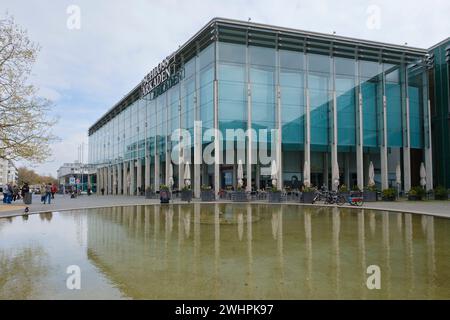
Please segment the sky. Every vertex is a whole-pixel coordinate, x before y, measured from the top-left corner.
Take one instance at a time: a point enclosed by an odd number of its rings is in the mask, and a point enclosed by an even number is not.
[[[20,163],[41,173],[56,176],[56,170],[64,163],[79,159],[79,145],[84,144],[84,161],[88,159],[88,128],[111,107],[141,81],[144,76],[162,60],[184,43],[214,17],[236,19],[299,29],[364,39],[424,48],[428,48],[450,36],[450,0],[372,1],[350,0],[346,1],[298,0],[203,1],[199,0],[179,1],[131,0],[127,1],[101,0],[92,1],[38,0],[0,0],[0,16],[4,17],[6,13],[12,15],[18,24],[27,29],[30,39],[41,46],[37,62],[34,66],[30,81],[39,88],[40,95],[53,101],[53,115],[58,116],[60,120],[53,130],[60,140],[52,144],[52,156],[43,164]]]

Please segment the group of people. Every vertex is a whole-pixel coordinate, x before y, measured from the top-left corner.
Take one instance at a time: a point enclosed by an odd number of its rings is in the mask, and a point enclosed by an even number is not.
[[[10,204],[25,197],[26,194],[30,192],[30,188],[28,183],[24,183],[24,185],[20,188],[16,185],[9,183],[2,187],[3,195],[3,204]],[[40,193],[41,197],[41,202],[44,204],[48,203],[49,204],[51,203],[51,199],[54,199],[55,195],[58,190],[56,185],[51,183],[45,184],[44,182],[39,188]]]
[[[3,203],[7,204],[11,204],[11,203],[16,201],[19,200],[25,196],[25,194],[29,192],[29,185],[25,182],[21,189],[16,185],[11,185],[13,184],[9,183],[3,186]]]
[[[41,202],[44,204],[49,203],[47,204],[51,204],[51,199],[54,199],[54,196],[57,191],[57,186],[51,183],[47,183],[49,184],[43,184],[40,186]]]

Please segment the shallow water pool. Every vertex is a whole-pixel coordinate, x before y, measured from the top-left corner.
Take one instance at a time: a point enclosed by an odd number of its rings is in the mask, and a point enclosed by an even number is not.
[[[196,204],[133,206],[48,213],[0,220],[0,299],[285,299],[450,299],[450,219],[404,213],[324,207],[305,207],[294,205],[248,204]],[[379,267],[381,289],[369,289],[367,285],[367,269],[371,264]],[[66,273],[68,266],[79,266],[81,289],[67,289],[66,280],[71,274]]]

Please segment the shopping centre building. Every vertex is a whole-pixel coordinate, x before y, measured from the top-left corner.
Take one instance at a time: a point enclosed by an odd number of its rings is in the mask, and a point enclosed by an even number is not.
[[[306,181],[315,186],[326,185],[333,188],[337,175],[341,184],[362,189],[368,185],[370,163],[374,165],[375,181],[380,189],[396,185],[396,168],[401,167],[401,188],[406,191],[420,183],[421,162],[426,168],[426,189],[433,188],[433,177],[439,176],[439,183],[450,187],[449,124],[448,39],[431,50],[297,30],[219,18],[215,18],[157,66],[135,87],[102,116],[89,130],[89,163],[97,166],[97,189],[105,189],[105,193],[136,195],[149,188],[156,191],[163,184],[173,181],[173,189],[182,188],[185,184],[186,163],[190,164],[194,194],[199,197],[201,185],[208,185],[218,190],[237,186],[239,162],[243,162],[243,182],[247,190],[264,188],[272,184],[271,164],[260,160],[261,149],[265,148],[276,164],[276,182],[279,188],[287,187],[296,188]],[[234,137],[227,134],[230,128],[257,134]],[[438,150],[433,152],[432,131],[438,136]],[[180,142],[180,135],[186,152],[172,152]],[[212,155],[214,161],[205,161],[204,153]],[[185,129],[190,134],[185,136],[175,129]],[[246,147],[244,153],[237,150],[243,142]]]

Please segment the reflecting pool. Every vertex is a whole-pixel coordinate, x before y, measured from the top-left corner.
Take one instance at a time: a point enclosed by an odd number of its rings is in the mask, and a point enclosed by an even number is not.
[[[450,299],[450,219],[404,213],[324,207],[305,207],[293,205],[250,204],[195,204],[133,206],[48,213],[0,220],[0,299],[246,299]],[[79,265],[81,272],[81,289],[68,290],[66,283],[71,274],[66,273],[68,266]],[[380,289],[369,289],[367,268],[370,264],[380,267]]]

